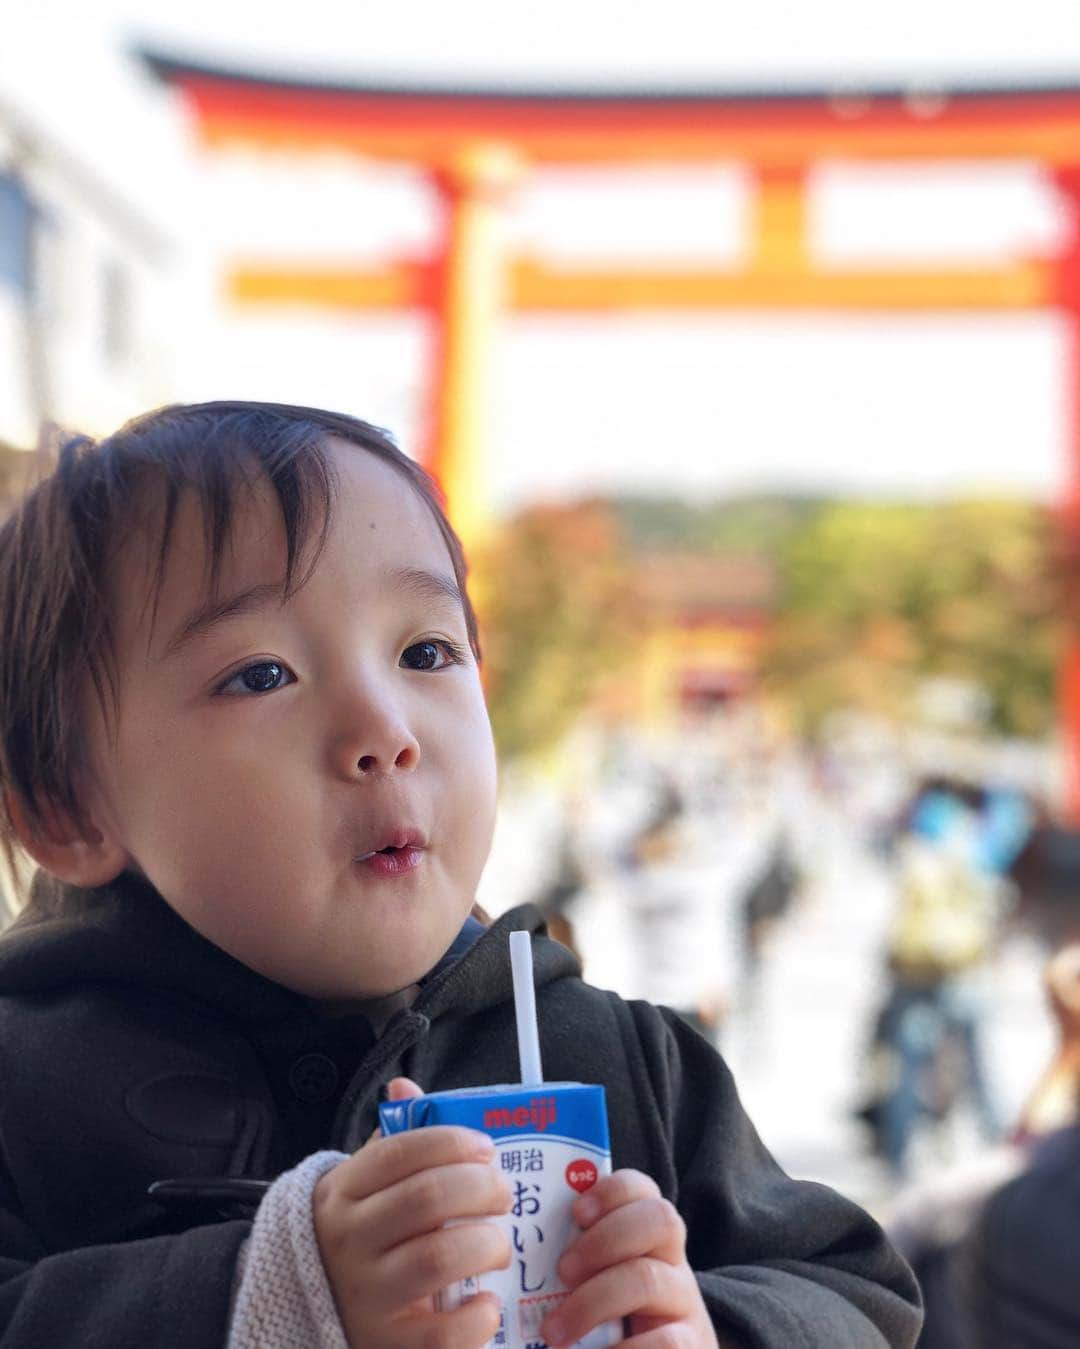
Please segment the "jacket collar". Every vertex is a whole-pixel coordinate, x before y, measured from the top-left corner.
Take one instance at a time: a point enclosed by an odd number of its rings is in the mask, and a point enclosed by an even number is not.
[[[104,887],[88,890],[64,885],[41,873],[35,879],[27,911],[0,937],[0,993],[50,991],[86,981],[148,987],[197,999],[222,1011],[258,1022],[297,1014],[306,1000],[248,968],[199,934],[176,914],[146,880],[126,874]]]
[[[87,981],[149,987],[196,999],[241,1020],[260,1022],[317,1015],[310,1000],[258,974],[202,936],[179,917],[144,878],[125,875],[103,888],[86,890],[65,886],[40,873],[34,884],[31,907],[0,938],[0,993],[44,992]],[[507,937],[515,929],[543,933],[543,918],[533,905],[524,905],[506,912],[488,929],[470,917],[444,956],[422,981],[414,1009],[429,1020],[450,1008],[467,1015],[513,996]],[[534,962],[537,986],[581,971],[573,955],[555,942],[535,943]]]

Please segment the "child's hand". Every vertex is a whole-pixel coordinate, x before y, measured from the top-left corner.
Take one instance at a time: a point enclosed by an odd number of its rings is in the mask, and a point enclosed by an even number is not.
[[[487,1293],[450,1312],[435,1312],[433,1294],[463,1277],[507,1266],[511,1248],[506,1234],[482,1218],[509,1210],[510,1188],[490,1164],[494,1146],[487,1136],[464,1128],[439,1126],[370,1140],[363,1148],[320,1178],[313,1196],[314,1223],[318,1247],[347,1340],[356,1349],[440,1349],[478,1349],[495,1335],[499,1322],[497,1302]],[[420,1090],[403,1078],[390,1085],[395,1100]]]
[[[662,1197],[653,1179],[629,1168],[602,1178],[574,1204],[574,1217],[583,1231],[565,1251],[559,1265],[560,1276],[572,1292],[540,1326],[542,1337],[555,1349],[571,1344],[605,1321],[628,1318],[628,1341],[640,1349],[677,1345],[692,1349],[717,1349],[718,1341],[695,1278],[685,1258],[685,1225],[673,1205]]]

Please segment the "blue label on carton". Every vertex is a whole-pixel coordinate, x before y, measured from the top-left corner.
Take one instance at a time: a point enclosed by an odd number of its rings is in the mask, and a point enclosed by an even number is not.
[[[570,1209],[574,1200],[610,1170],[610,1148],[603,1087],[577,1083],[545,1083],[538,1086],[512,1085],[464,1089],[382,1104],[378,1109],[384,1135],[432,1125],[459,1125],[489,1133],[497,1143],[494,1162],[511,1186],[512,1202],[510,1213],[490,1219],[506,1229],[512,1249],[509,1268],[485,1273],[444,1290],[438,1303],[449,1309],[482,1291],[493,1291],[500,1301],[500,1327],[488,1349],[546,1349],[538,1329],[544,1317],[568,1295],[556,1271],[562,1252],[578,1231]],[[579,1342],[580,1349],[603,1349],[621,1339],[621,1326],[613,1323],[599,1327]]]
[[[547,1134],[588,1143],[589,1147],[611,1154],[603,1087],[573,1083],[550,1083],[537,1087],[503,1086],[437,1093],[379,1106],[380,1122],[384,1135],[435,1124],[464,1126],[484,1132],[496,1139],[528,1133]]]

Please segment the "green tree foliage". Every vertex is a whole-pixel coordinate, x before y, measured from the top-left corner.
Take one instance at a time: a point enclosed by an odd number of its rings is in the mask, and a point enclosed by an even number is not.
[[[998,499],[934,505],[845,503],[825,507],[793,534],[782,554],[782,598],[765,664],[766,686],[784,694],[809,730],[834,708],[855,706],[897,716],[909,715],[919,682],[932,675],[971,681],[985,692],[989,727],[1005,734],[1034,735],[1047,730],[1054,717],[1053,686],[1061,639],[1058,592],[1052,576],[1053,530],[1047,512],[1028,504]]]
[[[541,752],[558,743],[599,683],[618,669],[633,647],[629,629],[631,582],[623,557],[616,520],[605,503],[589,502],[565,506],[532,506],[510,520],[478,558],[476,592],[482,631],[485,680],[497,745],[504,762]]]
[[[670,552],[774,557],[792,533],[820,510],[823,501],[814,497],[745,494],[712,501],[689,501],[682,498],[631,496],[617,498],[611,502],[631,552]]]

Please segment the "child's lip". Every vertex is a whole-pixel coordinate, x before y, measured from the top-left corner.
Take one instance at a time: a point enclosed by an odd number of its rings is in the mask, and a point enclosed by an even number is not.
[[[387,877],[404,875],[413,871],[419,866],[424,856],[424,849],[409,845],[399,848],[389,848],[375,851],[357,859],[356,864],[364,866],[376,875]]]
[[[355,862],[366,862],[378,853],[411,852],[421,852],[427,848],[427,840],[419,831],[409,827],[389,831],[376,846],[366,850],[354,857]]]

